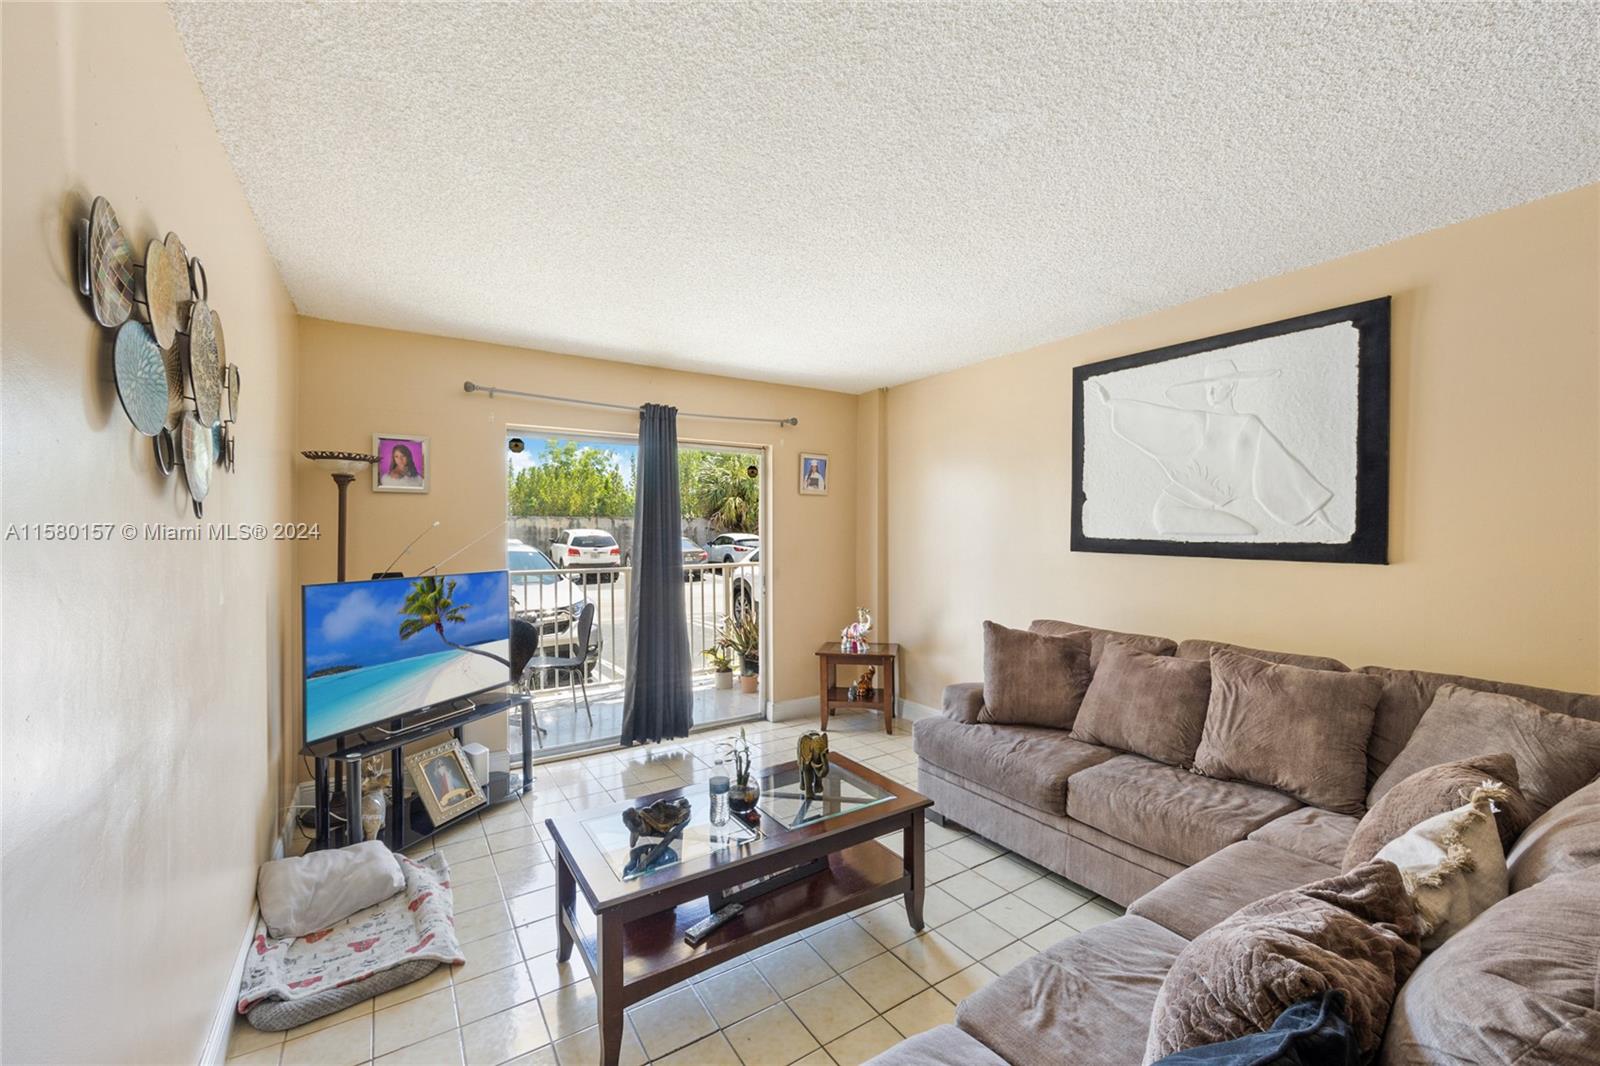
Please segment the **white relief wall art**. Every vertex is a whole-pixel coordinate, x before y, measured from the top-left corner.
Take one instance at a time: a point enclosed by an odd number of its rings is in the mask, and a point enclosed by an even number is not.
[[[1075,368],[1073,551],[1378,563],[1387,562],[1389,299],[1385,298]]]

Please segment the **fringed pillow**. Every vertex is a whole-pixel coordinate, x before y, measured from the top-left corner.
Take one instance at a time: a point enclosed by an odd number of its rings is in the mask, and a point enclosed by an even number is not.
[[[1506,803],[1511,791],[1499,782],[1486,782],[1472,792],[1466,805],[1431,817],[1381,848],[1375,859],[1394,863],[1399,869],[1407,891],[1416,907],[1424,951],[1431,951],[1468,924],[1475,917],[1507,896],[1509,881],[1504,851],[1494,815],[1497,803]]]

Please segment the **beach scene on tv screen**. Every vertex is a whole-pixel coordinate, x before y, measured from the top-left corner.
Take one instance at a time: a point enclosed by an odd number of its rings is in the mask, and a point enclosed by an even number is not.
[[[304,588],[305,700],[305,738],[310,741],[326,738],[509,681],[509,575],[499,571],[311,586]]]

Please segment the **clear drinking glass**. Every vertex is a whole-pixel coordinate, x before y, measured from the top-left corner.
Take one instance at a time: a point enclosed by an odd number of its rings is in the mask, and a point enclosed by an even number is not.
[[[727,776],[718,775],[710,778],[709,783],[710,805],[709,813],[711,825],[720,827],[726,825],[729,817],[729,799],[730,781]]]

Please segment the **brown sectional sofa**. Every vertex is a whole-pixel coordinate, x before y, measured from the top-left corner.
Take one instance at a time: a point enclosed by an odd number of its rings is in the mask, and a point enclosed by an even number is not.
[[[960,1004],[956,1021],[905,1042],[874,1061],[882,1066],[922,1063],[1139,1063],[1153,1007],[1166,972],[1187,942],[1250,901],[1336,874],[1359,818],[1312,807],[1265,787],[1213,779],[1135,755],[1073,740],[1057,729],[980,723],[982,684],[951,685],[944,694],[944,716],[915,723],[920,789],[935,800],[934,812],[1128,907],[1127,915],[1066,939],[1012,970]],[[1514,894],[1482,916],[1419,968],[1397,1002],[1382,1061],[1397,1063],[1492,1061],[1526,1049],[1518,1041],[1532,1038],[1537,1046],[1522,1062],[1600,1063],[1600,779],[1535,821],[1510,854]],[[1463,677],[1381,667],[1361,668],[1384,680],[1368,751],[1368,789],[1399,753],[1442,684],[1508,694],[1564,714],[1600,721],[1600,697]],[[1054,635],[1089,629],[1096,661],[1107,640],[1122,640],[1144,651],[1205,660],[1219,643],[1118,633],[1064,622],[1037,621],[1032,630]],[[1324,670],[1349,669],[1327,657],[1235,649],[1271,661]],[[1504,1030],[1484,1034],[1470,1022],[1476,995],[1494,1001],[1483,1008]]]

